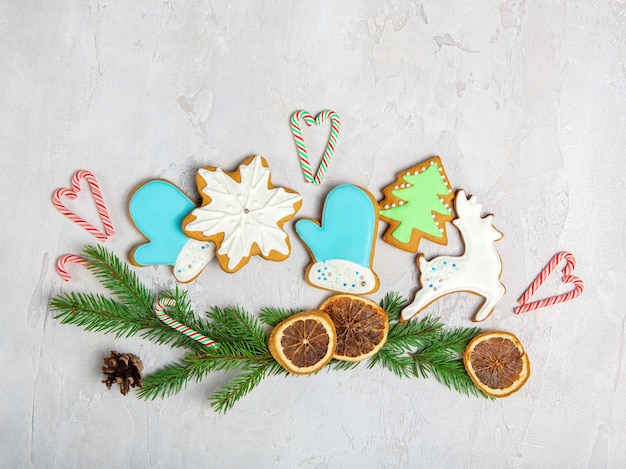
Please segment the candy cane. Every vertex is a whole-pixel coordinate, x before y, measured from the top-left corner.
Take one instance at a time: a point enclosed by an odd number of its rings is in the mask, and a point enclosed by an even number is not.
[[[53,204],[62,214],[92,234],[98,239],[103,242],[113,235],[115,231],[110,218],[96,178],[91,172],[84,170],[79,170],[73,176],[71,184],[71,188],[59,188],[54,194],[52,198]],[[61,197],[67,197],[73,200],[76,199],[81,189],[80,184],[81,179],[86,179],[90,187],[99,214],[104,227],[104,233],[82,218],[67,208],[61,201]]]
[[[65,266],[67,262],[71,262],[82,265],[88,268],[89,264],[87,260],[82,257],[77,255],[69,254],[70,255],[65,255],[59,258],[57,262],[57,271],[61,277],[65,282],[69,282],[71,280],[71,276],[66,269]]]
[[[571,275],[575,267],[576,263],[574,256],[570,253],[566,252],[558,252],[550,261],[534,281],[518,300],[519,306],[514,309],[515,314],[520,314],[574,299],[582,293],[584,288],[584,284],[582,280],[576,276]],[[530,299],[547,278],[563,260],[566,260],[566,264],[563,269],[562,283],[566,284],[570,283],[574,283],[574,289],[567,293],[529,303]]]
[[[314,117],[306,111],[298,111],[293,114],[291,121],[291,128],[301,165],[305,181],[313,184],[319,186],[324,177],[335,149],[341,125],[339,115],[333,111],[326,110]],[[299,121],[302,119],[309,126],[315,124],[319,125],[327,119],[331,119],[331,131],[326,148],[315,176],[313,175],[306,146],[303,138]]]
[[[300,118],[303,118],[309,126],[313,125],[315,122],[311,115],[303,111],[298,111],[293,114],[291,121],[291,128],[297,150],[303,173],[306,182],[313,183],[314,179],[311,168],[306,147],[304,141],[299,123]]]
[[[158,300],[154,308],[154,311],[157,317],[165,324],[179,332],[195,340],[208,347],[217,348],[217,342],[173,319],[164,312],[164,306],[175,306],[177,301],[172,298],[164,298],[159,300]]]
[[[563,259],[567,260],[567,263],[563,270],[564,275],[570,275],[575,267],[575,259],[572,254],[565,252],[558,252],[551,260],[548,264],[518,300],[518,303],[523,305],[527,303],[529,299],[533,296],[536,290],[543,284],[545,280],[554,270]]]

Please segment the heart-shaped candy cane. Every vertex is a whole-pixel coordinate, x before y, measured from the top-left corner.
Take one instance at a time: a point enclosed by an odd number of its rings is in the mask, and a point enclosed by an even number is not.
[[[582,281],[578,276],[571,275],[575,267],[575,258],[571,253],[565,252],[558,252],[550,261],[535,280],[519,299],[518,302],[521,306],[516,307],[514,310],[515,314],[519,314],[570,300],[580,295],[583,291],[584,286]],[[573,283],[576,288],[567,293],[532,302],[528,302],[536,291],[551,274],[562,260],[566,260],[567,262],[562,271],[562,281],[564,284]]]
[[[73,175],[71,188],[59,188],[54,194],[52,198],[53,204],[61,213],[69,219],[85,229],[92,234],[98,239],[104,242],[114,234],[114,229],[102,196],[99,186],[95,177],[91,172],[84,170],[79,170]],[[104,227],[104,233],[66,207],[61,200],[62,196],[73,200],[76,199],[81,189],[80,184],[82,179],[86,179],[90,187],[99,214]]]
[[[291,129],[295,142],[305,181],[313,184],[319,186],[325,174],[331,158],[334,152],[341,125],[339,115],[333,111],[329,110],[322,111],[314,118],[310,113],[301,110],[294,113],[291,120]],[[306,145],[303,139],[300,124],[301,118],[309,126],[322,124],[327,119],[331,119],[331,130],[327,145],[316,173],[313,176]]]

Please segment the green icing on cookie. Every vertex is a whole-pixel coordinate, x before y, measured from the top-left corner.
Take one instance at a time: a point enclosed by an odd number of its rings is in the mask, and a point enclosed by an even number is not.
[[[432,211],[445,215],[451,215],[450,210],[441,202],[441,197],[450,193],[443,180],[437,164],[431,164],[428,168],[421,172],[408,173],[403,175],[404,187],[399,186],[390,192],[402,201],[394,207],[380,210],[380,215],[400,222],[399,226],[393,231],[392,236],[401,243],[407,243],[411,240],[412,230],[416,229],[433,237],[441,238],[445,235],[433,218]]]

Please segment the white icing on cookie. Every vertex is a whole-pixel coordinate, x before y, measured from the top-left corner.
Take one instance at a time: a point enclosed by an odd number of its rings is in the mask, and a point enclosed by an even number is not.
[[[193,238],[219,242],[217,253],[218,257],[227,258],[227,263],[219,262],[225,270],[232,272],[245,265],[256,246],[264,258],[275,255],[280,259],[286,258],[291,251],[287,233],[280,228],[283,222],[293,217],[299,208],[302,199],[298,193],[281,187],[271,187],[269,166],[261,156],[256,156],[239,167],[239,181],[219,168],[200,168],[197,173],[206,185],[202,189],[202,194],[210,199],[205,205],[193,210],[183,226],[186,233]]]
[[[191,281],[199,274],[215,255],[215,244],[208,242],[189,239],[178,256],[174,268],[174,275],[177,280],[184,283]]]
[[[317,262],[311,265],[308,271],[308,281],[313,285],[326,289],[339,292],[358,294],[365,294],[374,290],[377,285],[377,278],[371,269],[359,264],[344,260],[337,259],[320,262]]]
[[[460,257],[440,256],[428,261],[421,254],[418,258],[421,288],[417,291],[413,302],[401,311],[402,319],[406,321],[441,297],[450,293],[465,291],[477,294],[485,298],[484,303],[474,316],[473,321],[482,321],[490,315],[504,294],[505,290],[499,279],[502,271],[501,259],[493,243],[502,238],[502,234],[492,225],[493,215],[481,218],[481,205],[477,203],[474,196],[467,198],[464,191],[460,190],[455,199],[455,206],[458,216],[453,222],[460,230],[465,246],[465,253]]]

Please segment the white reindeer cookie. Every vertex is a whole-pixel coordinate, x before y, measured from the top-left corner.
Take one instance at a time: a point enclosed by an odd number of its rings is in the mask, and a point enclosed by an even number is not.
[[[416,292],[413,302],[401,311],[401,321],[407,321],[435,301],[448,294],[458,292],[469,292],[482,296],[485,300],[472,319],[476,322],[485,320],[493,311],[496,305],[504,295],[505,289],[500,280],[502,269],[501,259],[493,243],[504,236],[492,225],[493,215],[481,217],[481,204],[477,203],[475,196],[467,197],[463,190],[459,190],[455,198],[455,206],[457,217],[452,222],[460,231],[465,248],[464,254],[458,257],[448,256],[438,256],[427,262],[422,253],[418,257],[418,265],[420,272],[420,289]]]

